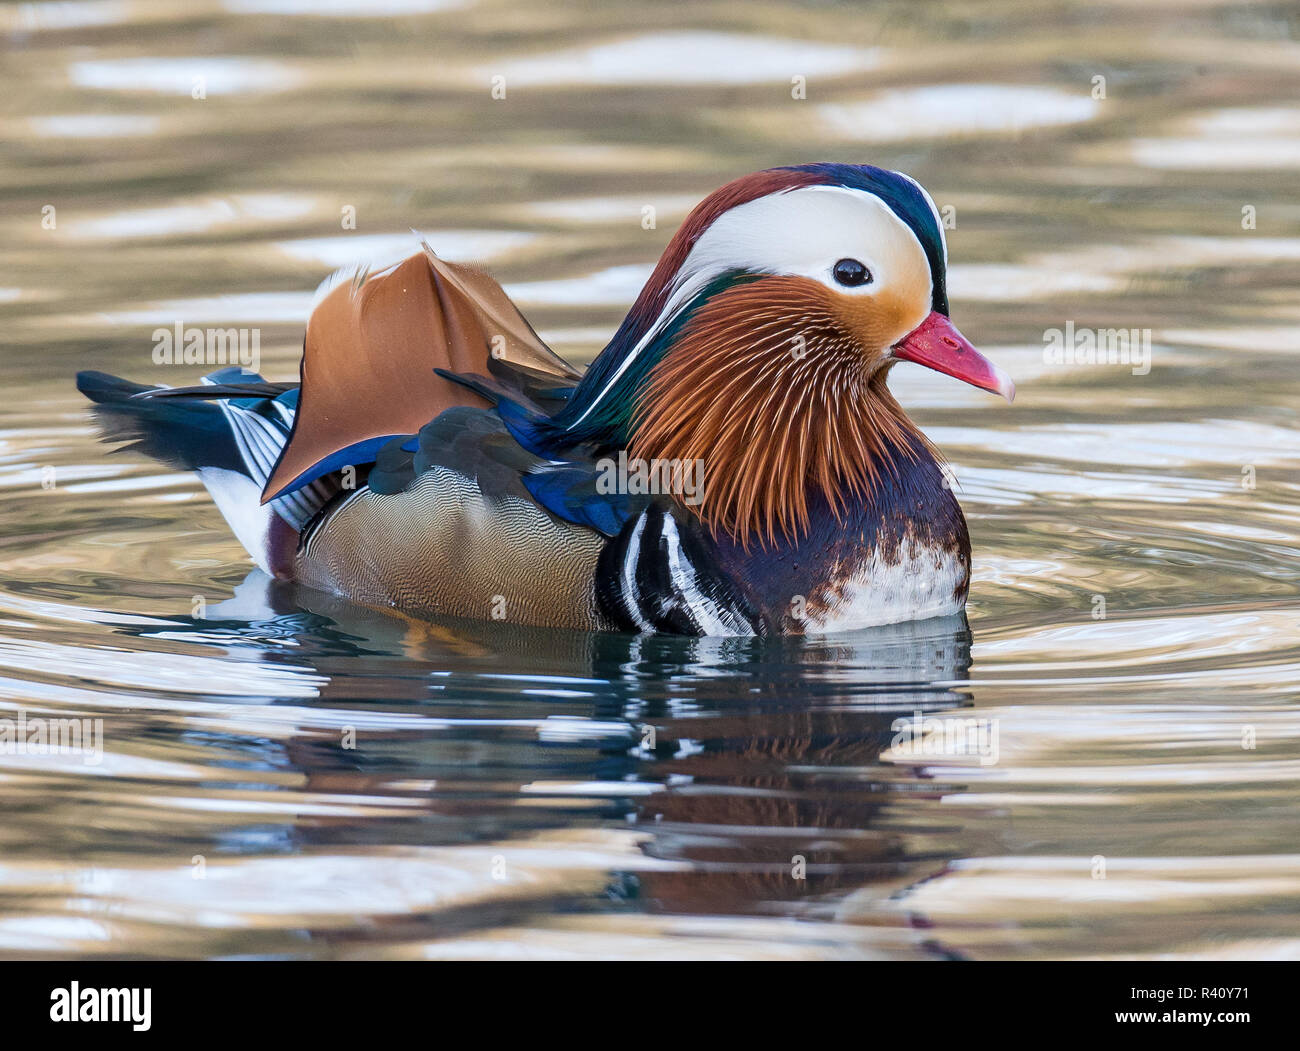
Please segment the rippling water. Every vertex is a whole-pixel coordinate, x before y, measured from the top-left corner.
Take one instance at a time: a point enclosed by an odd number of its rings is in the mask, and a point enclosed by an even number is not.
[[[1297,334],[1300,317],[1300,20],[1283,5],[995,3],[520,5],[499,0],[89,0],[0,7],[5,52],[0,270],[0,718],[102,718],[102,756],[0,753],[0,954],[333,957],[1300,957],[1300,501]],[[525,631],[489,624],[414,624],[254,575],[198,481],[101,446],[71,377],[79,367],[180,384],[202,371],[154,366],[152,330],[178,323],[257,326],[266,375],[293,375],[311,290],[335,266],[408,254],[418,227],[445,257],[487,263],[556,348],[581,361],[600,348],[688,207],[720,183],[757,167],[818,159],[868,161],[915,174],[948,215],[954,319],[1018,381],[1015,407],[919,370],[894,372],[895,392],[952,460],[976,547],[969,622],[926,622],[818,641],[699,641]],[[1047,363],[1043,333],[1066,328],[1151,330],[1150,367]]]

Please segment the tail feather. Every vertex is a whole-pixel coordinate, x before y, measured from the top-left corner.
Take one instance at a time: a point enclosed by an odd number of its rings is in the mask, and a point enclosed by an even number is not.
[[[220,398],[275,398],[299,388],[298,383],[277,383],[262,381],[255,383],[230,383],[206,382],[196,386],[173,388],[145,388],[134,396],[140,398],[195,398],[205,400]]]
[[[239,471],[243,469],[242,458],[220,406],[214,403],[185,400],[171,401],[152,397],[160,388],[146,386],[96,371],[84,371],[77,374],[77,388],[96,404],[96,417],[105,438],[112,441],[128,443],[123,448],[142,453],[175,468],[193,470],[208,467]]]
[[[297,385],[264,382],[258,377],[244,377],[235,369],[215,372],[199,387],[177,388],[151,387],[93,371],[78,373],[77,388],[96,404],[96,415],[105,437],[176,468],[196,471],[238,538],[258,565],[267,571],[284,577],[290,569],[299,531],[339,490],[338,479],[321,479],[301,490],[262,506],[261,492],[292,430],[297,404]]]

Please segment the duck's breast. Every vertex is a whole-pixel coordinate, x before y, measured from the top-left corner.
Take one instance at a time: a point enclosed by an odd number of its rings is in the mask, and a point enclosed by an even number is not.
[[[881,478],[869,497],[836,514],[819,495],[810,497],[810,528],[797,540],[747,550],[723,541],[718,556],[734,578],[745,582],[771,622],[787,633],[826,633],[954,614],[964,607],[969,586],[970,546],[967,524],[957,501],[929,450],[920,449],[916,458],[900,462],[896,471]]]
[[[961,611],[965,605],[969,578],[969,559],[959,551],[946,546],[908,541],[901,544],[891,557],[886,557],[879,548],[839,578],[833,573],[818,602],[809,609],[805,621],[805,634],[829,633],[950,615]]]

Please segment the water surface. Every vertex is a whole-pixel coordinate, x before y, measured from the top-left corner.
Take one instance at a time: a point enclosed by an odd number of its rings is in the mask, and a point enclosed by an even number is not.
[[[102,718],[103,756],[0,753],[0,954],[14,956],[1044,958],[1300,956],[1300,498],[1297,351],[1300,268],[1300,22],[1282,5],[1006,3],[518,5],[500,0],[90,2],[0,7],[5,52],[0,270],[0,718]],[[954,320],[1018,381],[1014,407],[922,370],[894,370],[894,391],[951,460],[976,547],[969,617],[818,640],[686,640],[523,631],[494,623],[421,625],[266,581],[251,569],[197,480],[102,446],[71,376],[84,367],[167,383],[193,382],[201,370],[154,365],[152,330],[184,324],[257,326],[267,376],[293,375],[312,289],[336,265],[401,258],[420,229],[444,256],[489,265],[556,348],[579,362],[600,349],[686,210],[720,183],[755,168],[824,158],[907,169],[948,214]],[[1066,328],[1150,330],[1150,367],[1045,362],[1044,333]],[[974,728],[987,748],[962,752],[952,734]],[[919,718],[930,746],[907,744]]]

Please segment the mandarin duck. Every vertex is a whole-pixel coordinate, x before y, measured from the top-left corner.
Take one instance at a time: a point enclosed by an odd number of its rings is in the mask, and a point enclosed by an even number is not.
[[[886,379],[897,362],[915,362],[1011,400],[1013,382],[965,339],[948,319],[944,225],[930,196],[912,177],[871,166],[821,163],[766,170],[737,179],[706,197],[684,221],[608,345],[582,373],[547,348],[494,279],[477,270],[441,260],[429,248],[382,272],[341,272],[323,285],[307,323],[299,383],[271,383],[232,365],[193,387],[142,386],[94,371],[78,374],[79,389],[96,402],[106,433],[167,462],[195,470],[252,559],[269,574],[411,616],[484,618],[558,628],[709,635],[819,634],[959,613],[969,590],[971,550],[966,522],[935,451],[888,390]]]

